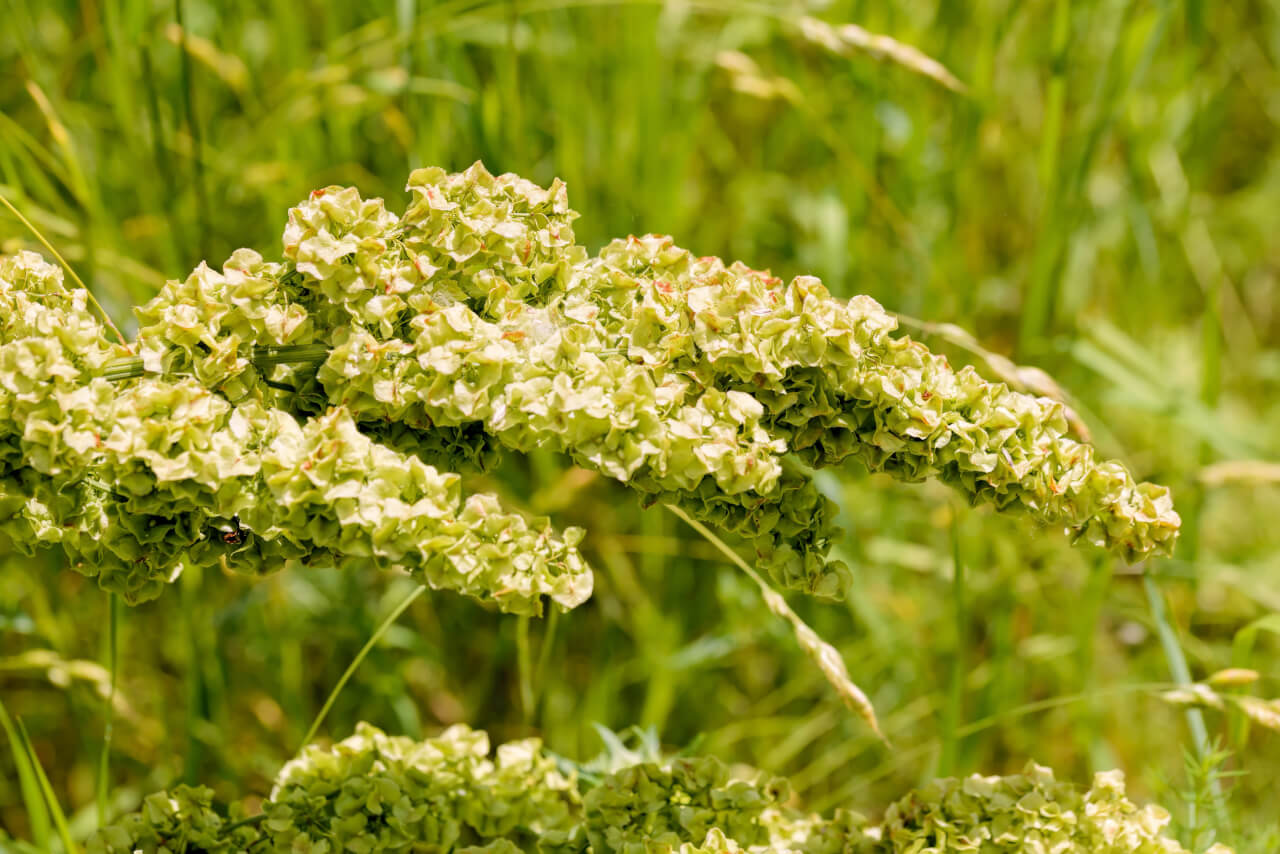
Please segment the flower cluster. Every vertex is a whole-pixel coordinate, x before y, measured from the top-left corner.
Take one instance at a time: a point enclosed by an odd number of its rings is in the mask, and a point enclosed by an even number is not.
[[[586,793],[587,835],[594,851],[622,854],[645,854],[659,846],[675,847],[692,840],[702,841],[714,829],[747,846],[768,842],[768,831],[760,819],[766,809],[786,799],[789,790],[785,780],[775,779],[732,780],[727,767],[712,757],[678,759],[668,763],[647,762],[623,768],[606,777],[602,784]]]
[[[0,529],[22,547],[61,542],[77,567],[136,602],[153,596],[188,562],[214,562],[261,573],[294,559],[306,562],[364,560],[418,570],[431,585],[495,601],[506,610],[536,614],[543,596],[571,608],[590,594],[590,573],[576,550],[579,531],[555,535],[545,521],[528,522],[487,496],[462,496],[456,473],[491,466],[503,450],[547,449],[746,539],[775,581],[821,595],[839,595],[846,569],[828,559],[836,507],[816,489],[806,469],[853,459],[907,481],[939,477],[977,502],[1024,513],[1132,559],[1171,549],[1179,524],[1166,488],[1135,482],[1125,468],[1069,437],[1062,405],[985,381],[895,332],[895,319],[868,297],[837,301],[811,276],[784,282],[748,267],[693,255],[660,236],[617,240],[592,258],[575,240],[564,185],[542,188],[513,175],[492,176],[478,164],[460,174],[420,168],[408,180],[412,200],[403,217],[345,187],[319,189],[289,213],[281,263],[240,249],[217,271],[203,264],[138,310],[139,334],[130,351],[110,343],[81,291],[65,291],[58,272],[29,253],[4,261],[0,275]]]
[[[341,406],[312,417],[296,417],[251,383],[232,349],[213,350],[176,331],[194,312],[212,310],[209,300],[188,300],[186,316],[175,307],[165,328],[175,345],[161,353],[145,331],[138,343],[144,362],[167,360],[185,365],[112,382],[112,358],[121,356],[87,309],[85,292],[63,292],[60,274],[31,254],[0,267],[0,309],[6,319],[0,340],[0,530],[21,548],[60,542],[74,566],[135,603],[153,597],[186,565],[220,565],[251,574],[274,571],[290,560],[341,565],[353,561],[408,568],[436,588],[456,590],[518,613],[539,613],[543,595],[567,609],[583,602],[591,593],[591,574],[577,550],[581,530],[553,533],[548,523],[507,511],[490,494],[463,495],[460,476],[369,438]],[[246,310],[223,310],[245,324]]]
[[[212,807],[209,790],[184,788],[147,797],[141,810],[98,832],[88,845],[89,854],[219,854],[244,851],[313,854],[423,850],[443,852],[592,852],[596,854],[706,854],[729,852],[764,854],[921,854],[962,851],[1002,852],[1051,851],[1061,854],[1187,854],[1178,843],[1160,834],[1170,818],[1159,806],[1138,807],[1127,799],[1119,772],[1098,774],[1087,793],[1055,780],[1050,770],[1032,765],[1020,776],[936,780],[892,804],[879,827],[845,809],[826,819],[791,808],[787,782],[757,773],[742,778],[713,758],[650,761],[615,768],[594,786],[569,763],[551,757],[536,739],[507,743],[490,759],[487,735],[460,725],[423,742],[389,736],[364,723],[355,735],[327,749],[310,747],[283,767],[260,815],[248,819],[237,807],[225,819]]]
[[[1040,851],[1091,852],[1098,854],[1176,854],[1185,850],[1176,842],[1160,834],[1170,821],[1168,812],[1154,804],[1139,808],[1126,797],[1123,773],[1116,771],[1095,774],[1092,787],[1084,793],[1067,783],[1056,781],[1050,769],[1032,763],[1019,775],[1001,777],[973,775],[964,779],[936,780],[894,803],[885,815],[881,833],[885,850],[918,852],[924,854],[960,851],[1020,852],[1030,850]],[[1216,845],[1212,851],[1227,854],[1226,846]]]
[[[488,735],[459,725],[423,742],[388,735],[363,723],[354,735],[325,751],[311,746],[282,768],[260,816],[248,820],[238,814],[224,821],[210,807],[208,790],[183,788],[149,797],[141,809],[98,833],[87,846],[90,854],[217,852],[251,851],[284,854],[325,854],[419,850],[447,852],[516,851],[560,852],[582,851],[581,800],[574,779],[561,773],[534,739],[502,745],[491,759]]]
[[[100,830],[88,845],[89,854],[133,854],[138,851],[147,854],[185,854],[199,852],[211,854],[229,854],[247,850],[262,838],[252,823],[241,823],[236,817],[224,818],[213,807],[213,791],[207,788],[182,785],[169,792],[158,792],[146,797],[140,809],[121,818],[118,822]]]
[[[439,851],[466,850],[504,840],[521,849],[544,852],[581,850],[580,799],[574,780],[560,772],[535,739],[503,744],[491,760],[488,735],[460,725],[424,742],[389,736],[368,725],[360,725],[356,734],[326,751],[311,746],[281,770],[265,811],[264,833],[272,840],[267,850],[290,852],[323,850],[326,843],[335,851],[380,851],[429,847]]]

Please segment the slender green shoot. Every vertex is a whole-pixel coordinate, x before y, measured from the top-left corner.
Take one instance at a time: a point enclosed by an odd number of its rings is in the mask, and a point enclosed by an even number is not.
[[[102,316],[105,324],[127,348],[127,340],[116,326],[111,318],[74,269],[47,239],[40,230],[17,209],[4,195],[0,193],[0,201],[35,237],[61,265],[74,280],[81,289],[85,290],[89,299]]]
[[[967,611],[965,585],[965,570],[962,558],[959,537],[959,514],[953,513],[951,536],[954,567],[952,589],[952,600],[955,623],[955,643],[948,694],[942,731],[942,743],[937,776],[946,777],[954,775],[956,771],[964,697],[964,685],[966,674]]]
[[[533,682],[536,702],[539,687],[545,684],[546,674],[554,648],[559,620],[559,609],[551,608],[547,617],[539,651],[538,660],[534,672]]]
[[[198,228],[197,248],[202,258],[210,255],[205,244],[207,234],[212,224],[204,171],[203,137],[195,101],[195,91],[190,52],[187,46],[187,36],[183,0],[174,0],[174,13],[179,35],[178,43],[184,112],[192,141],[192,164]]]
[[[104,731],[99,760],[96,799],[98,826],[105,827],[109,818],[108,813],[110,785],[109,766],[113,733],[118,672],[120,663],[118,642],[121,600],[118,594],[113,593],[108,596],[108,621],[106,663],[110,676],[110,685],[104,712]]]
[[[420,586],[411,591],[383,621],[377,628],[369,640],[354,658],[335,686],[302,740],[302,747],[310,743],[342,690],[368,654],[383,636],[411,604],[428,589],[424,586]]]
[[[1192,684],[1189,668],[1174,628],[1169,621],[1164,597],[1152,575],[1144,572],[1143,583],[1152,616],[1173,681],[1180,687]],[[1186,719],[1191,732],[1197,760],[1207,763],[1215,748],[1210,741],[1202,710],[1195,707],[1188,707],[1185,711]],[[1213,777],[1209,782],[1218,815],[1225,825],[1225,807],[1220,781]]]
[[[18,717],[16,724],[22,749],[26,754],[31,767],[39,784],[55,828],[67,854],[78,854],[79,849],[73,841],[66,816],[58,802],[56,794],[39,760],[22,720]]]
[[[534,693],[532,681],[533,675],[532,659],[529,632],[530,617],[520,616],[516,622],[517,663],[520,698],[523,721],[526,725],[532,723],[534,715]]]
[[[46,805],[28,753],[2,701],[0,701],[0,726],[4,729],[10,748],[33,842],[42,850],[49,850],[52,837],[52,829],[48,809]]]

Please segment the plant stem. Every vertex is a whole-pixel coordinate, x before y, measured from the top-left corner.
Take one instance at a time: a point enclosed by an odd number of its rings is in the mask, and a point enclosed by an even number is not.
[[[952,592],[956,637],[943,730],[943,741],[937,776],[948,777],[955,773],[960,736],[959,731],[962,714],[965,675],[967,623],[967,614],[965,598],[965,571],[960,549],[958,511],[952,519],[952,546],[954,566]]]
[[[174,15],[178,30],[178,45],[184,111],[192,141],[192,176],[195,193],[196,215],[198,237],[196,249],[200,257],[208,257],[206,238],[212,226],[212,219],[205,181],[203,139],[197,112],[191,58],[187,43],[183,0],[174,0]]]
[[[113,733],[115,704],[119,663],[118,646],[118,634],[120,615],[120,596],[111,592],[108,599],[108,623],[106,656],[108,669],[110,674],[110,687],[106,703],[103,741],[99,760],[97,794],[97,815],[99,828],[105,827],[108,819],[109,791],[109,765]]]
[[[341,677],[308,730],[302,742],[302,748],[310,743],[342,690],[361,663],[376,644],[411,604],[428,589],[424,586],[420,586],[411,591],[383,621],[353,660]]]
[[[544,684],[545,676],[554,646],[560,613],[558,608],[550,607],[540,646],[537,664],[535,668],[533,681],[536,701],[540,686]]]
[[[1174,628],[1169,621],[1164,597],[1151,574],[1143,573],[1143,582],[1150,609],[1173,680],[1180,688],[1192,684],[1190,672]],[[1202,763],[1213,752],[1202,711],[1196,707],[1188,707],[1185,711],[1186,719],[1192,735],[1196,756]],[[1222,817],[1225,807],[1220,782],[1216,777],[1211,777],[1209,783],[1217,812]]]
[[[252,363],[259,371],[284,364],[308,364],[317,365],[325,361],[330,350],[323,344],[309,344],[311,345],[255,346],[251,358]],[[111,361],[105,366],[102,377],[112,382],[119,382],[144,376],[147,372],[140,356]]]
[[[532,682],[532,660],[529,635],[530,618],[526,616],[521,616],[517,619],[516,628],[517,662],[519,687],[522,715],[525,724],[531,724],[534,716],[534,694]]]

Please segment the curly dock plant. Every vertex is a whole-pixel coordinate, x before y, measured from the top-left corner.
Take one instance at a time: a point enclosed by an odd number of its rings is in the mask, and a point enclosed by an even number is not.
[[[110,342],[84,291],[64,289],[59,271],[28,252],[0,262],[0,530],[23,549],[60,543],[76,568],[135,603],[155,596],[188,564],[223,565],[244,573],[271,572],[290,562],[337,565],[357,560],[407,568],[435,588],[456,590],[519,614],[540,613],[544,596],[570,609],[591,595],[591,575],[577,548],[582,534],[504,509],[494,496],[464,494],[460,473],[490,467],[503,452],[546,448],[749,542],[762,568],[784,587],[839,596],[846,568],[828,560],[835,510],[806,472],[852,458],[908,482],[937,477],[977,502],[1020,513],[1132,560],[1170,550],[1180,524],[1166,488],[1135,481],[1124,467],[1069,437],[1063,405],[988,382],[896,332],[895,319],[871,298],[836,299],[812,276],[785,283],[763,271],[692,254],[657,235],[614,241],[593,258],[575,239],[564,185],[542,188],[513,175],[493,177],[478,164],[459,174],[420,168],[408,180],[412,201],[402,217],[349,188],[323,188],[290,211],[280,263],[240,249],[217,271],[203,264],[138,310],[139,335],[128,347]]]
[[[793,807],[788,781],[758,772],[736,774],[712,757],[613,762],[599,778],[545,751],[536,738],[501,745],[491,759],[487,734],[458,725],[422,742],[391,736],[363,723],[354,735],[328,749],[310,746],[283,767],[259,815],[247,817],[240,805],[215,810],[210,789],[183,787],[147,797],[140,810],[99,831],[88,844],[88,854],[230,854],[236,852],[295,854],[375,853],[396,851],[633,854],[716,854],[936,854],[959,852],[1087,854],[1187,854],[1185,848],[1162,834],[1170,815],[1158,806],[1139,807],[1128,799],[1120,772],[1098,773],[1087,792],[1057,780],[1049,769],[1030,764],[1021,775],[936,780],[892,803],[879,826],[846,809],[824,818]],[[1212,854],[1230,854],[1221,844]]]

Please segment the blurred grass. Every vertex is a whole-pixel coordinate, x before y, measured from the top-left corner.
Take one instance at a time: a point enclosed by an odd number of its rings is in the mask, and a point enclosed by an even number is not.
[[[770,2],[549,0],[420,2],[5,0],[0,55],[0,190],[45,232],[121,322],[166,279],[244,245],[275,253],[287,208],[316,186],[350,182],[399,206],[407,170],[426,163],[461,169],[475,160],[543,182],[564,177],[589,247],[631,232],[669,232],[683,245],[791,274],[817,273],[839,294],[867,293],[910,317],[961,324],[992,350],[1047,370],[1064,386],[1104,451],[1174,488],[1186,531],[1176,557],[1154,568],[1193,679],[1232,663],[1260,670],[1263,696],[1280,695],[1279,638],[1271,631],[1280,599],[1280,483],[1251,462],[1280,460],[1280,7],[1275,3],[1129,2]],[[842,505],[847,536],[839,548],[857,575],[846,604],[792,603],[847,658],[854,681],[868,690],[895,750],[887,751],[846,713],[751,587],[706,545],[607,484],[541,458],[513,462],[492,485],[532,508],[587,527],[598,593],[582,610],[526,627],[441,594],[417,602],[384,636],[335,702],[324,730],[341,735],[359,718],[414,736],[462,719],[506,737],[536,729],[562,754],[588,756],[600,746],[591,725],[655,724],[673,746],[705,735],[701,749],[791,775],[811,806],[849,803],[870,812],[938,770],[1008,772],[1033,757],[1082,782],[1096,768],[1123,767],[1137,794],[1164,796],[1187,834],[1202,830],[1173,794],[1187,787],[1180,748],[1195,749],[1181,712],[1153,698],[1170,673],[1140,577],[1050,533],[957,506],[944,488],[902,486],[849,467],[821,480]],[[122,613],[110,809],[127,809],[145,792],[186,777],[230,794],[264,788],[355,655],[413,583],[383,574],[311,572],[250,579],[189,575],[161,601]],[[105,709],[97,682],[0,667],[0,697],[24,725],[77,834],[92,828]],[[97,658],[108,624],[108,597],[48,556],[6,558],[0,573],[0,662],[42,648],[67,661]],[[1280,741],[1255,727],[1227,763],[1244,775],[1222,782],[1239,851],[1275,851]],[[938,60],[967,87],[963,94],[864,50],[833,51],[799,25],[804,14],[892,36]],[[0,827],[55,840],[50,828],[29,826],[14,755],[0,755]],[[17,221],[0,217],[1,248],[35,247]],[[1210,735],[1239,734],[1240,720],[1209,718]],[[521,657],[539,678],[521,692]],[[961,362],[973,356],[927,335]]]

